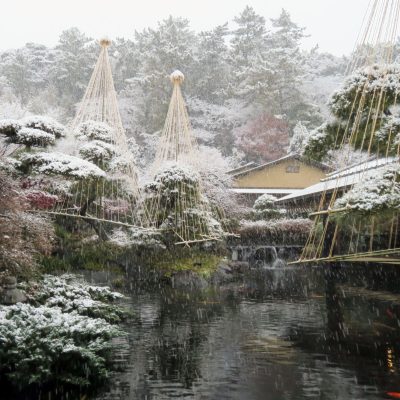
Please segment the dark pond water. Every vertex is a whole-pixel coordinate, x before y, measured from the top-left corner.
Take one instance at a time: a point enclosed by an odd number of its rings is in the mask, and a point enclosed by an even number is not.
[[[255,399],[377,399],[394,398],[387,393],[400,392],[400,295],[396,294],[400,275],[394,270],[378,270],[371,267],[349,268],[328,274],[321,268],[290,268],[260,271],[238,283],[197,291],[175,290],[169,287],[156,288],[148,291],[131,290],[129,304],[137,315],[126,327],[129,337],[116,343],[114,362],[122,368],[121,372],[113,373],[110,386],[96,396],[96,400],[115,399]]]

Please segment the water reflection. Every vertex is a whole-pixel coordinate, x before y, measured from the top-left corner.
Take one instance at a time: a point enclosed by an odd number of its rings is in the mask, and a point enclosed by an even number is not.
[[[163,285],[144,290],[136,288],[135,281],[127,285],[128,305],[134,312],[134,318],[125,326],[129,336],[115,340],[113,361],[116,372],[112,372],[109,388],[99,388],[97,395],[71,392],[66,387],[49,390],[45,389],[10,399],[88,399],[107,400],[160,399],[244,399],[248,400],[315,399],[388,399],[400,392],[400,294],[396,293],[399,272],[393,268],[360,267],[349,266],[341,269],[311,268],[265,268],[252,270],[240,282],[194,291],[179,290]],[[86,276],[98,283],[99,276]],[[104,276],[101,279],[112,281],[112,277]]]
[[[326,273],[321,268],[303,269],[286,268],[258,271],[240,283],[198,292],[174,290],[170,288],[160,289],[158,293],[132,293],[131,305],[136,312],[136,320],[127,328],[130,333],[129,349],[123,347],[125,371],[115,374],[110,388],[96,399],[315,399],[374,399],[391,398],[385,393],[400,391],[399,368],[399,351],[397,308],[400,304],[400,296],[386,292],[376,282],[372,282],[374,292],[364,285],[360,290],[361,272],[356,269]]]

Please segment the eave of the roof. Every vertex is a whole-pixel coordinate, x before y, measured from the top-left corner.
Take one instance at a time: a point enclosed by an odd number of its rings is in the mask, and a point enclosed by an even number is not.
[[[289,154],[289,155],[282,157],[281,158],[258,166],[238,173],[236,174],[232,174],[232,177],[239,177],[255,171],[262,170],[262,169],[270,167],[279,163],[290,159],[295,159],[309,165],[315,166],[315,167],[319,168],[324,171],[331,170],[331,169],[328,165],[314,161],[304,157],[297,154]]]
[[[338,170],[328,176],[330,177],[322,179],[317,183],[301,190],[300,192],[291,194],[283,197],[277,200],[277,202],[304,200],[319,195],[324,192],[329,192],[335,189],[340,189],[345,188],[354,184],[362,179],[375,173],[375,170],[383,167],[394,162],[398,161],[398,158],[392,157],[387,157],[389,158],[371,159],[362,163],[358,163],[346,168]],[[346,172],[353,170],[353,173]]]
[[[258,165],[254,162],[250,162],[246,164],[236,168],[230,170],[226,172],[227,174],[234,175],[235,172],[244,172],[244,170],[247,170],[253,168]]]

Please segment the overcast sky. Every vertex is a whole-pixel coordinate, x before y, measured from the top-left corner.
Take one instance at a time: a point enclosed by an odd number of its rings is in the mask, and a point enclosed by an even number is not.
[[[328,51],[338,55],[347,54],[353,49],[369,0],[202,0],[2,0],[2,20],[0,26],[0,50],[22,46],[27,42],[35,42],[53,46],[62,30],[75,26],[91,37],[98,38],[102,36],[131,38],[135,29],[140,30],[146,27],[155,27],[158,21],[171,15],[184,17],[190,19],[192,28],[197,31],[209,29],[232,19],[236,15],[248,4],[254,7],[256,11],[267,19],[279,15],[281,8],[287,9],[291,14],[294,21],[307,28],[307,33],[311,36],[303,42],[308,49],[317,43],[322,51]]]

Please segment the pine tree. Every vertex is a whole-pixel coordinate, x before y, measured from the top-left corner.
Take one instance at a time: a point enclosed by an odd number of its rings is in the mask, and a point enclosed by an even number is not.
[[[199,43],[196,55],[196,69],[194,75],[193,90],[198,98],[213,103],[222,103],[227,96],[227,90],[229,79],[230,69],[228,63],[228,47],[226,41],[226,37],[228,34],[228,27],[226,23],[217,27],[210,31],[201,32],[199,35]]]
[[[196,43],[196,36],[189,28],[189,23],[187,19],[170,17],[160,22],[157,29],[146,29],[140,33],[136,31],[135,38],[141,58],[141,64],[137,76],[130,80],[131,86],[129,90],[131,95],[135,97],[137,101],[136,115],[137,121],[146,132],[152,133],[162,128],[169,102],[171,89],[168,77],[172,71],[178,69],[184,71],[185,75],[190,77],[194,68],[194,50]]]
[[[231,41],[232,53],[232,63],[240,69],[248,67],[252,62],[255,56],[264,48],[266,35],[265,18],[255,13],[255,10],[247,5],[240,15],[234,18],[234,22],[239,26],[232,32],[233,36]]]
[[[270,76],[269,89],[273,109],[273,113],[283,116],[289,121],[301,119],[305,120],[308,119],[306,115],[310,107],[307,103],[302,88],[302,77],[304,73],[302,66],[305,60],[300,51],[300,42],[305,37],[304,28],[300,27],[292,21],[288,12],[283,9],[280,15],[277,19],[271,19],[273,30],[270,34],[268,40],[269,44],[268,55],[269,69],[274,72]]]
[[[234,95],[244,100],[248,103],[252,102],[257,95],[257,92],[262,91],[266,84],[265,79],[261,79],[258,69],[263,69],[267,68],[264,56],[266,49],[266,43],[267,33],[265,23],[265,18],[255,13],[253,8],[247,6],[239,16],[234,18],[234,22],[237,24],[237,28],[232,32],[230,59],[232,67],[232,90]]]
[[[91,39],[87,37],[76,28],[72,28],[60,33],[59,43],[56,47],[55,61],[51,73],[52,82],[58,93],[59,100],[66,108],[70,107],[80,100],[89,80],[98,51],[98,45]]]
[[[118,91],[126,87],[127,80],[137,75],[141,64],[141,54],[139,53],[137,44],[133,41],[122,38],[118,38],[112,42],[112,46],[110,49],[110,58],[113,65],[114,74],[113,76],[116,89]]]
[[[333,117],[310,133],[305,150],[306,155],[316,160],[320,160],[326,157],[331,150],[339,150],[350,140],[350,146],[355,150],[363,152],[397,155],[400,143],[400,117],[397,107],[397,99],[400,86],[400,67],[396,64],[389,65],[375,65],[359,69],[349,76],[340,89],[333,94],[329,103],[329,108]]]
[[[26,105],[34,93],[46,87],[48,83],[49,70],[53,62],[53,52],[44,46],[32,43],[28,43],[22,48],[5,52],[1,56],[0,60],[2,73],[7,79],[7,81],[22,105]]]

